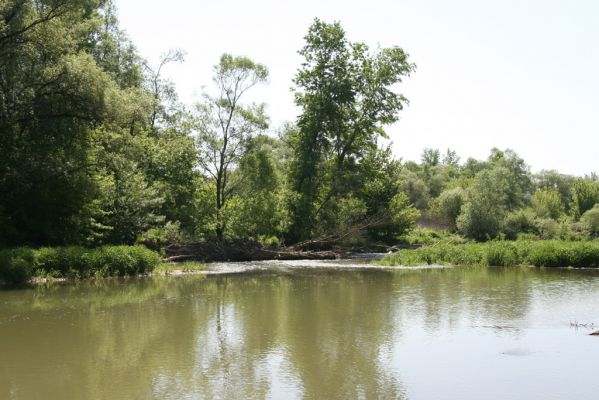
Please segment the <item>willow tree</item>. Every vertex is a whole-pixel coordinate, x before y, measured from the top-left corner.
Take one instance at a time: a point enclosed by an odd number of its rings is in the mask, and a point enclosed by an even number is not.
[[[297,122],[299,131],[292,142],[294,153],[291,170],[291,188],[294,193],[290,206],[292,221],[288,236],[289,242],[309,238],[316,216],[334,199],[347,190],[346,178],[352,165],[357,165],[366,154],[376,148],[378,138],[387,136],[382,127],[397,121],[399,112],[407,101],[404,96],[394,91],[394,87],[416,67],[408,61],[408,55],[399,47],[383,48],[372,51],[363,43],[347,41],[343,28],[337,22],[330,24],[316,19],[305,36],[306,44],[298,53],[305,58],[294,79],[295,101],[302,111]]]
[[[206,95],[204,102],[198,105],[198,154],[199,166],[210,178],[214,184],[216,235],[219,239],[223,238],[226,226],[223,210],[231,193],[233,188],[230,181],[230,172],[238,163],[250,139],[257,133],[267,128],[267,119],[264,112],[264,105],[254,103],[247,105],[242,104],[241,100],[248,91],[257,84],[266,82],[268,75],[268,70],[264,65],[256,63],[246,57],[237,57],[227,54],[221,56],[220,63],[214,67],[214,82],[218,91],[216,96]]]

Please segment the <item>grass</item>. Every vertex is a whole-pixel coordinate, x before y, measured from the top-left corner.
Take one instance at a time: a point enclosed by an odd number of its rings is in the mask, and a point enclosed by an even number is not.
[[[520,265],[527,265],[543,267],[579,267],[599,268],[599,241],[578,241],[574,242],[553,240],[547,241],[493,241],[482,243],[467,243],[455,244],[439,242],[435,244],[416,249],[402,250],[386,256],[379,263],[386,266],[399,265],[428,265],[432,264],[455,265],[511,266]]]
[[[203,263],[199,262],[191,261],[176,263],[168,262],[164,262],[157,266],[154,271],[155,273],[168,275],[177,272],[182,272],[186,273],[193,272],[197,272],[206,270],[207,265]]]
[[[104,246],[92,249],[76,246],[68,246],[66,247],[44,247],[35,249],[27,247],[14,248],[0,250],[0,283],[13,285],[26,283],[34,277],[73,278],[106,277],[111,276],[131,276],[151,272],[162,262],[158,254],[142,246]]]

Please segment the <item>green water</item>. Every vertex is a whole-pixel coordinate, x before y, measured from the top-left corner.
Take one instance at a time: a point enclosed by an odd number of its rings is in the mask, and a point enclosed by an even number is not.
[[[153,278],[119,281],[114,280],[28,289],[0,291],[0,399],[294,399],[375,399],[572,399],[593,398],[599,390],[596,368],[599,355],[599,337],[589,335],[591,327],[571,327],[571,322],[599,324],[599,270],[547,270],[515,268],[399,270],[321,269],[322,265],[334,266],[322,262],[282,266],[268,263],[214,266],[215,271],[231,268],[245,273],[224,275]]]

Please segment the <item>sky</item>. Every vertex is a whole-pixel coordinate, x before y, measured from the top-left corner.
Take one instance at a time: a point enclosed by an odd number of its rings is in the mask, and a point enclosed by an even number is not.
[[[328,22],[339,21],[350,41],[367,43],[371,48],[401,46],[418,68],[398,88],[411,102],[400,114],[400,120],[387,128],[396,158],[419,161],[423,148],[453,149],[463,158],[487,158],[492,147],[513,149],[536,171],[553,168],[568,174],[583,175],[599,169],[599,0],[451,0],[290,1],[282,0],[168,0],[115,0],[121,28],[125,30],[143,57],[156,64],[161,54],[170,49],[182,49],[187,53],[185,62],[178,65],[170,64],[163,73],[174,82],[181,99],[188,105],[200,101],[202,92],[211,90],[212,69],[223,53],[246,56],[267,66],[270,72],[269,84],[253,89],[250,100],[267,103],[273,131],[285,121],[294,121],[300,111],[293,105],[292,79],[302,60],[297,51],[303,46],[308,27],[316,17]]]

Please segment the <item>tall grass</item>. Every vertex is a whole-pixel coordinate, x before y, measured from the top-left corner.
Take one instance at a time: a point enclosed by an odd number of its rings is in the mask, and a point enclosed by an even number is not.
[[[484,243],[470,243],[462,244],[438,243],[416,249],[402,250],[386,256],[379,262],[383,265],[421,265],[426,264],[475,265],[498,266],[530,265],[544,267],[599,267],[599,241],[573,242],[553,241],[492,241]]]
[[[136,275],[150,272],[161,262],[158,254],[142,246],[105,246],[93,249],[76,246],[66,247],[46,247],[35,249],[25,247],[0,250],[0,283],[11,284],[19,284],[27,282],[35,276],[44,276],[78,278],[85,278],[93,276],[115,276]]]

